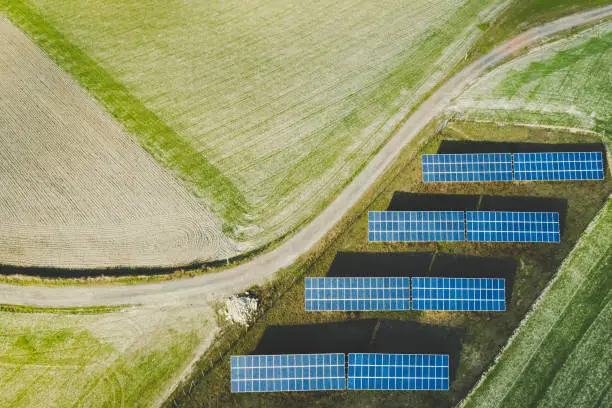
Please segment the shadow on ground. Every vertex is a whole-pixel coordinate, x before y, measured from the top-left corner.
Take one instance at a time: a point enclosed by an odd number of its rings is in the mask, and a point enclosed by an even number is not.
[[[252,355],[267,354],[282,354],[331,353],[365,353],[369,352],[388,353],[402,353],[449,354],[451,365],[450,379],[455,379],[455,369],[458,365],[464,329],[452,327],[427,325],[399,320],[387,320],[367,319],[365,320],[352,320],[333,323],[305,325],[270,326],[265,331],[256,349],[252,351]]]

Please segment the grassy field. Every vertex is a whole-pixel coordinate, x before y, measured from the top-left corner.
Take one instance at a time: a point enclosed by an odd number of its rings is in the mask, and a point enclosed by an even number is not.
[[[564,143],[598,141],[597,137],[560,131],[523,127],[501,127],[465,122],[451,122],[439,136],[434,134],[439,123],[432,124],[403,154],[398,163],[357,207],[359,212],[349,215],[346,230],[330,243],[328,248],[306,268],[282,272],[281,278],[262,290],[265,305],[269,308],[253,328],[246,333],[235,333],[229,330],[209,355],[197,364],[202,373],[192,378],[167,406],[193,407],[206,406],[320,406],[396,406],[445,407],[454,405],[464,397],[507,340],[612,191],[612,182],[560,183],[514,183],[455,185],[427,185],[421,182],[420,165],[415,155],[436,151],[442,139]],[[448,269],[435,263],[453,256],[466,255],[489,258],[489,265],[484,268],[478,259],[459,274],[474,272],[489,276],[501,273],[502,265],[515,262],[515,271],[506,276],[512,283],[512,293],[508,312],[501,314],[422,312],[390,313],[309,313],[304,311],[303,276],[323,276],[336,269],[342,259],[355,252],[373,254],[376,260],[367,273],[384,273],[390,265],[388,256],[422,252],[436,254],[433,270],[443,271]],[[450,353],[456,370],[449,393],[356,392],[265,394],[230,394],[229,389],[229,355],[265,351],[304,352],[315,347],[320,351],[347,352],[365,342],[383,343],[377,350],[388,351],[384,344],[399,348],[404,352],[416,351],[430,343]],[[567,203],[566,223],[563,228],[562,241],[560,245],[498,244],[473,245],[468,243],[368,244],[366,236],[367,222],[366,210],[386,209],[389,204],[402,205],[400,192],[438,193],[553,198]],[[417,258],[402,260],[394,269],[406,274],[419,268]],[[353,262],[347,273],[366,271],[366,263]],[[376,335],[369,331],[370,319],[380,319],[380,328]],[[316,325],[301,330],[293,325]],[[341,324],[354,324],[350,330]],[[448,205],[454,205],[452,199],[447,199]],[[369,198],[375,201],[367,206]]]
[[[588,233],[584,235],[562,267],[548,290],[485,379],[462,405],[466,408],[471,407],[603,407],[612,405],[612,392],[609,375],[612,364],[612,353],[610,349],[612,320],[612,208],[610,200]]]
[[[59,0],[7,0],[0,3],[1,9],[110,111],[162,165],[171,170],[225,222],[224,231],[252,249],[289,232],[313,215],[334,196],[386,139],[414,104],[461,60],[481,31],[477,26],[493,19],[501,2],[482,1],[428,0],[394,2],[346,1],[269,1],[264,5],[234,1],[160,1],[146,2]]]
[[[168,307],[161,309],[129,308],[119,311],[96,310],[77,315],[65,310],[40,312],[29,310],[25,313],[0,311],[0,407],[149,407],[158,403],[190,361],[197,347],[210,341],[214,329],[206,320],[211,314],[207,307],[191,307]]]
[[[612,134],[612,102],[610,98],[612,91],[612,23],[606,22],[571,38],[558,41],[533,50],[526,55],[499,67],[483,77],[468,90],[456,103],[455,109],[463,116],[508,122],[537,123],[585,128]]]
[[[222,232],[221,223],[188,192],[183,185],[157,163],[87,94],[31,41],[4,17],[0,16],[0,160],[0,264],[27,266],[69,268],[88,268],[185,265],[198,260],[212,260],[221,255],[233,256],[239,250]]]
[[[480,26],[485,31],[484,35],[477,41],[471,53],[472,58],[482,55],[491,50],[496,45],[520,33],[520,32],[543,23],[557,19],[564,16],[585,10],[605,6],[611,3],[609,0],[513,0],[510,7],[505,8],[494,24]]]

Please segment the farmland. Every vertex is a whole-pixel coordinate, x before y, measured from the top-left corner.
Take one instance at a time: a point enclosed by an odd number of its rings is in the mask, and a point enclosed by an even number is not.
[[[454,109],[460,117],[508,122],[530,123],[573,127],[605,132],[609,135],[612,130],[612,102],[610,98],[612,87],[609,68],[612,63],[612,23],[607,22],[574,36],[534,49],[526,55],[501,66],[484,76],[469,89],[456,103]]]
[[[490,21],[500,10],[501,2],[438,0],[395,2],[337,2],[270,1],[264,6],[235,1],[160,1],[146,2],[59,0],[6,1],[3,10],[61,66],[99,100],[157,161],[185,182],[186,186],[224,222],[223,231],[247,249],[259,247],[294,230],[321,209],[371,157],[415,104],[460,61],[481,31],[476,25]]]
[[[45,313],[0,312],[0,407],[13,408],[64,406],[87,407],[149,407],[159,402],[180,373],[189,363],[197,347],[209,342],[214,332],[213,327],[206,319],[211,314],[207,306],[173,306],[155,308],[135,307],[107,313],[81,314],[56,314],[50,310]]]
[[[238,247],[225,237],[221,230],[221,223],[188,192],[171,174],[161,167],[95,102],[49,59],[22,33],[5,18],[0,16],[0,114],[0,258],[0,263],[27,266],[50,266],[68,268],[181,265],[236,253]]]
[[[403,153],[399,161],[373,189],[376,193],[363,200],[343,231],[320,256],[299,270],[287,270],[261,291],[267,310],[255,326],[247,332],[234,333],[230,330],[219,340],[213,353],[197,364],[204,374],[193,377],[182,392],[176,393],[173,403],[182,407],[194,407],[203,405],[280,407],[290,403],[294,406],[360,406],[403,405],[440,407],[451,406],[463,398],[506,341],[603,204],[612,190],[612,182],[556,183],[504,183],[432,185],[421,183],[419,154],[433,152],[450,141],[497,141],[527,143],[573,143],[602,141],[596,136],[557,130],[509,126],[500,127],[470,122],[450,122],[441,134],[435,135],[439,122],[430,125]],[[269,394],[229,394],[229,358],[216,360],[224,346],[227,355],[278,353],[364,351],[359,347],[372,347],[379,352],[448,352],[456,369],[449,393],[355,392]],[[462,194],[470,197],[446,197],[438,202],[449,206],[458,205],[462,199],[485,203],[491,199],[480,195],[500,196],[499,200],[528,199],[530,204],[546,202],[565,214],[561,244],[551,246],[513,244],[427,243],[393,244],[367,242],[367,210],[398,209],[415,198],[407,193],[446,194]],[[379,276],[414,273],[420,270],[446,272],[453,269],[461,275],[470,272],[489,276],[503,274],[512,286],[509,310],[501,315],[488,313],[404,312],[313,313],[304,311],[304,276]],[[420,200],[430,204],[437,196],[429,196]]]
[[[570,256],[564,263],[555,280],[486,378],[461,406],[466,407],[523,407],[527,406],[550,407],[584,407],[609,406],[612,402],[612,394],[609,386],[612,357],[610,347],[612,320],[612,276],[612,202],[610,200],[588,232],[584,235]]]

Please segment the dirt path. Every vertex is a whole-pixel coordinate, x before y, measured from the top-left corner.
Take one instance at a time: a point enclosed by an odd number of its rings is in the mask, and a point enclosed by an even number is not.
[[[0,285],[0,303],[19,304],[60,307],[136,303],[143,304],[167,304],[186,303],[192,300],[205,301],[228,295],[271,278],[278,269],[289,265],[300,256],[315,246],[398,157],[400,150],[410,142],[433,118],[442,113],[445,107],[484,72],[527,46],[533,45],[542,39],[573,27],[596,22],[612,15],[612,5],[592,11],[576,14],[532,29],[501,45],[455,75],[434,93],[407,119],[405,123],[353,181],[340,193],[338,197],[309,224],[276,249],[249,262],[219,273],[200,276],[190,279],[143,285],[99,287],[62,287],[56,288]]]

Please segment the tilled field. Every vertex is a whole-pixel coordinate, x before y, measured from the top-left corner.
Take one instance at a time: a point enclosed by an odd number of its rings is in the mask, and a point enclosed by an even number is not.
[[[0,16],[0,143],[0,264],[81,268],[155,266],[185,264],[198,260],[207,260],[235,254],[238,248],[224,236],[219,223],[172,175],[162,168],[102,109],[24,35],[5,18]]]

